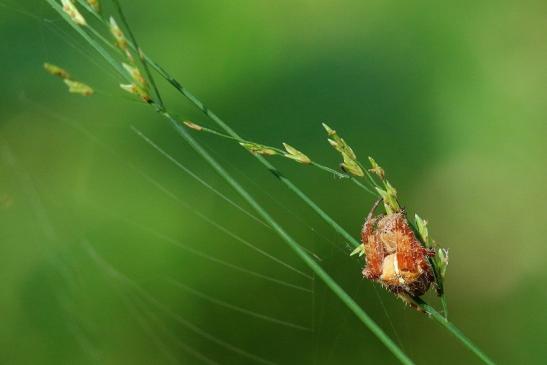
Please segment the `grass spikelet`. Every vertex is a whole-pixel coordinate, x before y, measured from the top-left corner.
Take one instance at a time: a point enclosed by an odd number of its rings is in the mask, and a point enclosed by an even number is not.
[[[84,96],[90,96],[94,94],[94,90],[88,85],[82,82],[78,81],[72,79],[68,71],[60,67],[46,62],[43,66],[44,66],[45,71],[52,75],[61,78],[67,86],[70,93],[77,94]]]
[[[262,145],[254,143],[244,142],[240,142],[240,145],[245,148],[250,152],[254,154],[271,156],[277,154],[277,152],[273,149],[269,147]]]
[[[67,71],[60,67],[49,63],[44,63],[44,69],[50,74],[61,78],[62,79],[70,79],[70,75]]]
[[[147,103],[151,103],[152,99],[147,91],[134,83],[129,83],[131,84],[119,84],[120,88],[127,92],[131,94],[139,97],[143,102]]]
[[[99,0],[87,0],[88,5],[97,13],[99,13],[101,9],[100,3]]]
[[[68,87],[69,92],[74,94],[78,94],[84,96],[90,96],[94,94],[94,90],[89,86],[88,85],[81,82],[75,81],[69,79],[65,79],[64,82]]]
[[[71,18],[73,22],[81,26],[87,26],[87,23],[85,19],[76,7],[74,3],[70,0],[61,0],[62,6],[63,11]]]
[[[336,131],[329,127],[327,124],[323,123],[323,126],[327,133],[329,138],[328,141],[331,145],[333,147],[342,155],[343,161],[340,166],[345,171],[355,176],[360,177],[364,176],[364,173],[357,161],[357,158],[351,147],[336,133]]]
[[[391,214],[397,212],[401,210],[401,208],[397,200],[397,192],[395,188],[387,181],[385,181],[385,189],[380,188],[376,186],[376,189],[381,197],[382,197],[386,213]]]
[[[285,156],[298,162],[304,164],[309,164],[312,162],[310,158],[302,152],[291,146],[286,143],[282,143],[286,151]]]
[[[190,121],[184,121],[183,123],[189,128],[198,131],[203,131],[204,128],[201,126],[197,124]]]
[[[111,16],[109,19],[109,28],[110,32],[114,38],[115,44],[126,56],[128,60],[132,63],[134,63],[134,58],[129,48],[129,43],[124,33],[119,26],[114,18]]]
[[[127,72],[136,84],[144,88],[146,84],[146,82],[140,71],[137,67],[133,66],[130,65],[126,63],[122,63],[122,65]]]
[[[385,176],[385,172],[382,167],[378,165],[378,164],[373,158],[369,156],[368,158],[372,166],[368,171],[373,173],[378,176],[381,180],[384,180]]]

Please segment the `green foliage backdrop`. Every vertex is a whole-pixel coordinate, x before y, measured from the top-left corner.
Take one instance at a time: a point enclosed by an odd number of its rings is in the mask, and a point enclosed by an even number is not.
[[[172,164],[133,132],[135,127],[196,174],[248,211],[245,204],[162,120],[120,90],[110,68],[41,0],[0,0],[1,97],[0,102],[0,308],[0,364],[199,363],[195,350],[224,365],[254,362],[198,335],[182,323],[189,321],[220,339],[278,364],[324,364],[362,362],[392,365],[396,360],[366,328],[304,267],[272,231],[246,216]],[[422,1],[412,3],[350,0],[257,1],[125,1],[126,11],[143,48],[248,139],[275,145],[287,142],[333,167],[339,158],[326,143],[321,122],[333,124],[362,158],[372,154],[388,172],[403,198],[402,204],[429,220],[432,236],[451,251],[447,285],[451,319],[498,363],[544,363],[547,356],[546,272],[547,128],[547,5],[541,1],[462,2],[453,4]],[[361,261],[347,256],[346,242],[236,144],[200,134],[198,138],[304,246],[321,258],[321,264],[418,364],[459,364],[477,362],[476,358],[440,326],[361,278]],[[373,200],[351,184],[282,160],[275,160],[278,167],[356,237]],[[89,99],[67,94],[64,86],[42,71],[44,60],[61,65],[99,92]],[[179,95],[166,93],[166,103],[186,119],[207,125],[207,120]],[[300,274],[261,255],[201,218],[198,214],[223,225],[242,238],[306,274]],[[220,301],[312,329],[305,331],[258,318],[219,305]],[[312,290],[296,290],[244,272],[243,268]],[[195,249],[235,265],[236,269],[192,254]],[[112,268],[133,281],[119,280]]]

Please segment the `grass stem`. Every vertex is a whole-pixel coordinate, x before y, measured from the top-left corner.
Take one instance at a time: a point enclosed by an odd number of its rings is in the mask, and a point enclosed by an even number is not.
[[[148,69],[147,63],[204,114],[214,122],[230,136],[236,139],[242,140],[240,136],[219,117],[160,66],[140,50],[132,33],[130,33],[132,46],[139,54],[151,83],[153,84],[159,104],[153,103],[157,111],[160,111],[174,129],[202,158],[242,196],[304,262],[357,317],[394,355],[402,364],[409,364],[413,363],[408,357],[346,292],[272,217],[188,132],[185,128],[166,111],[154,81]],[[360,244],[357,240],[337,223],[290,180],[283,175],[268,161],[263,156],[254,155],[259,161],[335,230],[351,243],[355,247]],[[418,297],[421,307],[455,336],[487,365],[494,363],[455,326],[434,309]],[[127,77],[121,65],[85,31],[79,26],[73,23],[55,0],[46,0],[55,10],[123,76]],[[126,28],[130,32],[128,24],[117,0],[113,0],[119,11]],[[368,178],[376,185],[374,181],[367,171]]]

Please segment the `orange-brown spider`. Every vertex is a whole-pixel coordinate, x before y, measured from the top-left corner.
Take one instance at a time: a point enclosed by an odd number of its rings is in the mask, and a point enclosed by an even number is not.
[[[393,213],[380,215],[373,217],[374,212],[380,201],[379,199],[372,208],[364,224],[361,235],[366,257],[366,265],[362,274],[368,279],[379,283],[409,304],[413,305],[412,297],[422,296],[429,288],[434,279],[428,256],[435,256],[435,251],[422,246],[416,237],[407,220],[405,211],[403,210]]]

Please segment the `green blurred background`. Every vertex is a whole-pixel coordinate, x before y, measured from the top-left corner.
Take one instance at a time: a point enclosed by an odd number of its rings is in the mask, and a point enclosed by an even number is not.
[[[245,209],[251,210],[172,130],[161,117],[119,90],[116,74],[41,0],[1,0],[0,5],[1,92],[0,105],[0,316],[0,364],[117,364],[202,363],[197,352],[220,364],[258,363],[218,344],[221,340],[269,361],[284,364],[395,364],[396,359],[307,269],[272,231],[239,211],[174,165],[135,134],[134,126],[194,173]],[[286,141],[332,167],[339,159],[326,142],[320,123],[327,121],[341,133],[362,159],[372,154],[387,171],[407,209],[429,219],[432,236],[451,252],[447,283],[450,318],[495,361],[504,364],[538,364],[547,362],[546,173],[547,155],[547,3],[543,1],[414,2],[338,0],[266,1],[124,1],[128,15],[143,48],[246,138],[273,145]],[[362,261],[348,256],[347,243],[237,145],[208,135],[195,136],[303,245],[321,258],[321,264],[418,364],[473,364],[479,361],[442,327],[361,278]],[[314,169],[277,159],[274,163],[347,230],[357,236],[373,199],[353,185]],[[61,82],[43,72],[43,61],[59,64],[99,91],[91,99],[68,94]],[[168,107],[182,117],[207,126],[211,123],[161,81]],[[268,321],[223,306],[219,301],[306,327],[300,330]],[[233,238],[234,234],[281,259],[304,275],[269,259]],[[312,292],[289,288],[244,270],[292,283]],[[207,218],[227,228],[233,236],[207,223]],[[195,326],[215,337],[216,341],[196,333]]]

